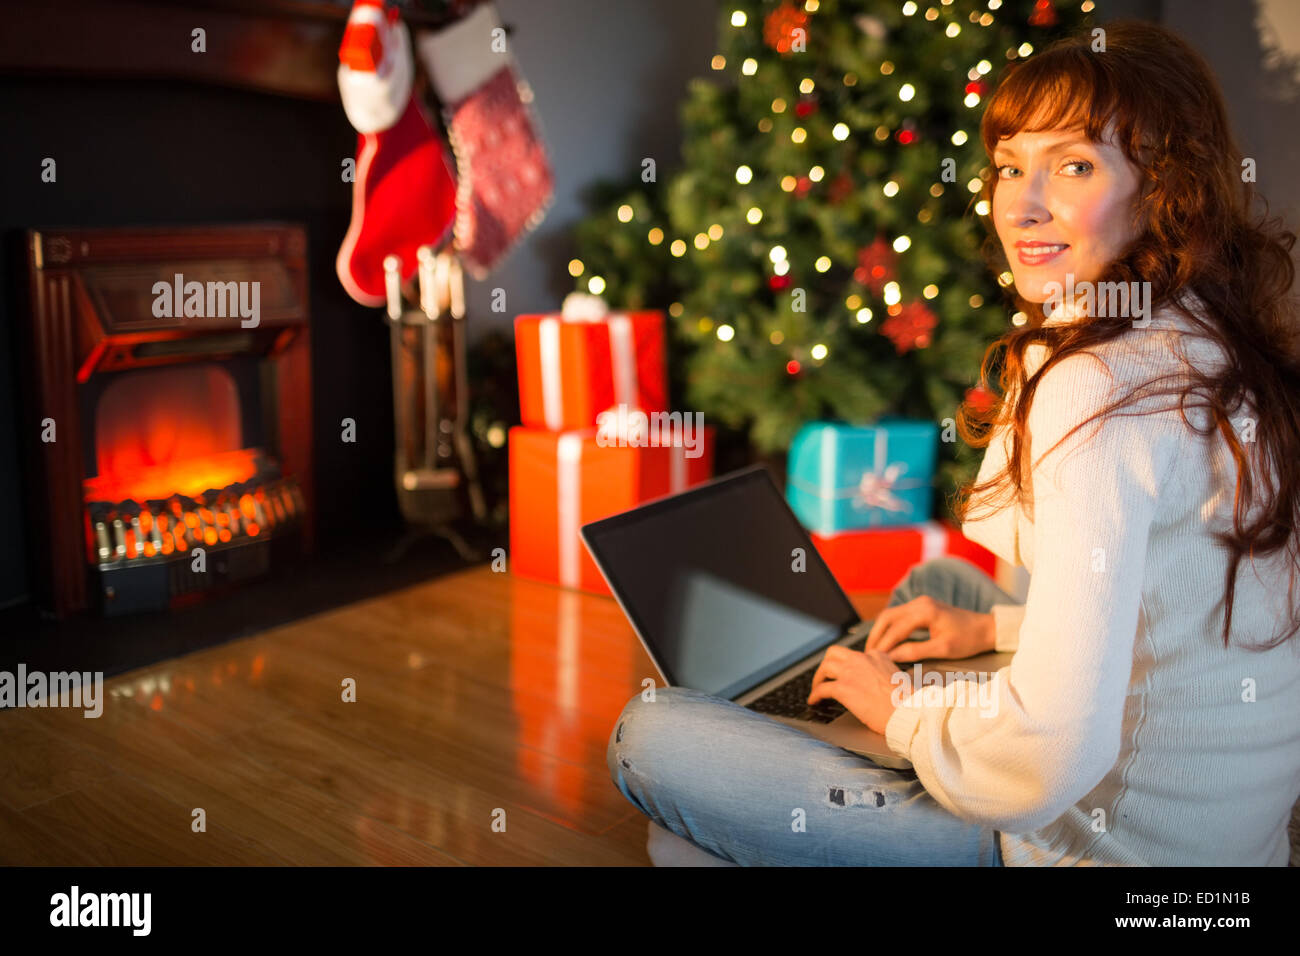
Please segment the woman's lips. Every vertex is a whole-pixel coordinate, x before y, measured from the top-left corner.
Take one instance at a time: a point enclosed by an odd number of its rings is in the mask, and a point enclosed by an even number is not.
[[[1041,244],[1025,245],[1017,244],[1017,255],[1021,264],[1028,266],[1037,266],[1050,262],[1060,255],[1068,248],[1068,244]]]

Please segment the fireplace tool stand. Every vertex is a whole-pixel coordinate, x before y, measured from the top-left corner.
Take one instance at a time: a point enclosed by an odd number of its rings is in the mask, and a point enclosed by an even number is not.
[[[410,527],[384,560],[397,563],[415,543],[431,535],[447,539],[466,562],[482,561],[482,557],[450,523],[468,510],[478,522],[488,515],[474,451],[468,432],[469,407],[463,279],[458,259],[448,250],[436,254],[430,245],[418,250],[419,309],[404,309],[401,291],[401,261],[393,255],[385,259],[387,315],[391,333],[395,435],[395,481],[400,509]]]

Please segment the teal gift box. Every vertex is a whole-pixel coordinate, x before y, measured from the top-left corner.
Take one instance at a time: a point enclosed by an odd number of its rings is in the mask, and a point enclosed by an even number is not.
[[[910,524],[931,520],[932,490],[937,457],[939,427],[931,421],[883,417],[875,425],[857,426],[833,422],[812,422],[802,427],[796,435],[789,452],[786,494],[788,503],[806,529],[821,533]]]

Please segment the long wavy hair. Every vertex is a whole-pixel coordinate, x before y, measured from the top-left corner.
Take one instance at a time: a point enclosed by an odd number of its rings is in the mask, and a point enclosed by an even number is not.
[[[1300,560],[1300,348],[1296,304],[1291,295],[1295,269],[1290,253],[1297,237],[1277,219],[1251,209],[1257,198],[1228,122],[1222,94],[1208,65],[1195,50],[1170,30],[1142,21],[1116,21],[1104,27],[1104,51],[1095,51],[1092,33],[1062,39],[1032,57],[1007,65],[983,115],[980,136],[991,161],[997,142],[1022,131],[1080,128],[1096,143],[1109,133],[1142,174],[1137,209],[1137,236],[1100,275],[1098,282],[1149,282],[1151,308],[1174,308],[1223,349],[1229,360],[1221,369],[1188,368],[1158,395],[1176,394],[1184,423],[1206,437],[1218,430],[1230,448],[1237,467],[1232,530],[1213,533],[1230,555],[1225,581],[1223,643],[1228,648],[1237,573],[1242,559],[1285,551],[1291,569],[1287,629],[1257,649],[1275,648],[1300,630],[1293,597]],[[979,390],[961,406],[955,418],[960,436],[973,447],[986,447],[998,430],[1011,430],[1008,467],[985,482],[969,481],[950,502],[958,521],[966,521],[973,501],[999,508],[998,499],[1026,501],[1024,461],[1029,407],[1041,378],[1068,356],[1094,349],[1132,330],[1132,318],[1095,315],[1082,322],[1046,325],[1041,308],[1008,287],[1012,307],[1031,317],[996,340],[983,355]],[[1228,417],[1244,401],[1252,402],[1259,416],[1250,455]],[[983,253],[996,274],[1009,268],[990,215]],[[1153,393],[1140,387],[1077,425],[1072,431]],[[1186,409],[1193,394],[1208,414],[1204,431],[1189,423]],[[1045,347],[1046,358],[1032,375],[1027,375],[1025,352],[1035,342]],[[992,207],[998,176],[986,177],[980,197]],[[1189,292],[1200,298],[1203,308],[1191,308]],[[997,389],[989,381],[999,366]]]

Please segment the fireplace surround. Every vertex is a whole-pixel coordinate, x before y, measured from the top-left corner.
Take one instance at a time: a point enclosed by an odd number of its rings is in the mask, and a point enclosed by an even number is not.
[[[34,582],[41,605],[59,618],[88,610],[111,614],[172,607],[211,596],[311,551],[314,533],[309,318],[305,229],[295,224],[134,229],[40,229],[27,232],[28,301],[22,323],[24,429]]]

